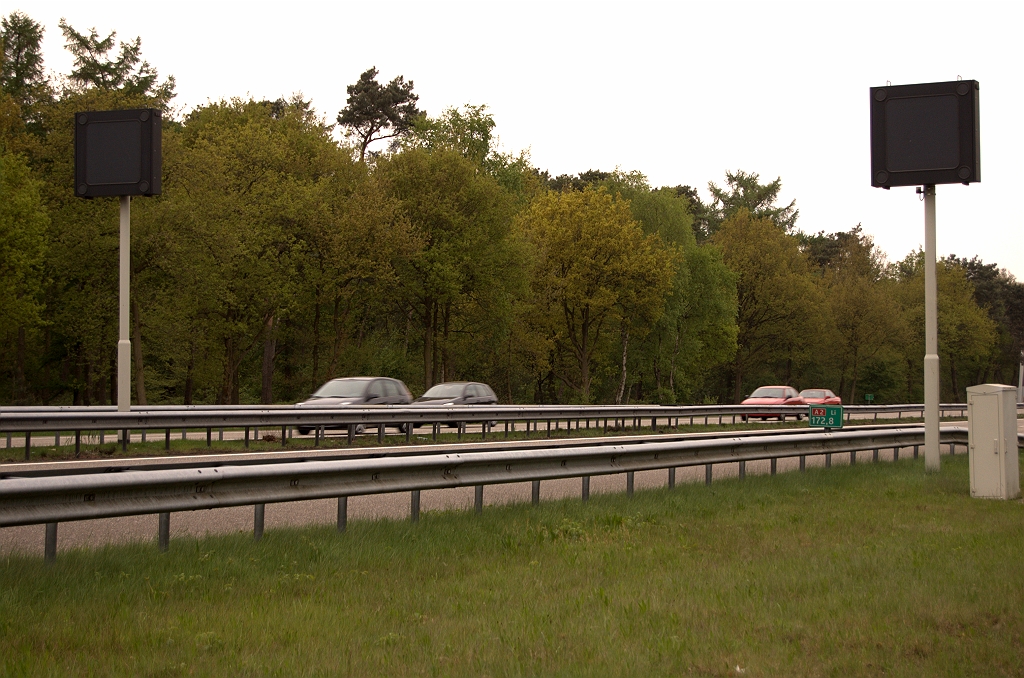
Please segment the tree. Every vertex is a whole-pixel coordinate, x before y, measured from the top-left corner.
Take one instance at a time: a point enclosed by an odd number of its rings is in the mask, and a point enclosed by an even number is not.
[[[517,230],[533,253],[531,306],[528,317],[542,340],[534,343],[542,353],[534,357],[540,371],[548,369],[584,403],[592,401],[594,357],[616,325],[628,315],[635,325],[646,328],[661,316],[665,297],[670,289],[677,259],[675,253],[655,234],[646,235],[631,213],[629,203],[603,189],[588,188],[583,191],[551,192],[536,199],[518,219]]]
[[[767,217],[756,218],[745,208],[741,208],[723,222],[711,241],[721,249],[726,265],[737,274],[738,314],[737,350],[732,369],[734,403],[742,399],[744,378],[757,369],[762,369],[778,360],[791,360],[794,353],[805,347],[819,331],[812,324],[822,306],[822,300],[808,272],[806,256],[801,251],[797,237],[788,235]]]
[[[106,90],[123,90],[131,94],[149,96],[164,104],[174,97],[175,80],[171,75],[162,83],[158,83],[158,73],[149,63],[141,59],[141,38],[136,37],[134,41],[121,42],[117,58],[113,59],[108,56],[115,46],[116,31],[112,31],[102,40],[94,27],[87,34],[79,33],[62,18],[59,23],[66,42],[66,49],[73,54],[75,67],[70,74],[70,81],[82,88],[93,87]]]
[[[17,402],[25,400],[26,346],[26,331],[39,324],[43,307],[42,296],[45,275],[46,229],[49,219],[41,200],[38,182],[31,177],[29,169],[22,157],[0,151],[0,230],[0,336],[6,345],[15,345],[14,361],[10,368],[12,379],[11,401]]]
[[[50,98],[49,86],[44,71],[41,45],[44,29],[40,24],[21,12],[15,11],[0,21],[0,90],[11,96],[21,108],[22,118],[31,130],[37,134],[41,132],[38,116],[38,106]]]
[[[337,122],[348,129],[348,135],[357,137],[359,145],[359,160],[363,161],[369,144],[378,140],[400,137],[407,134],[413,129],[415,121],[423,114],[416,106],[419,97],[413,91],[414,81],[406,82],[401,74],[384,87],[376,81],[377,69],[373,67],[362,73],[356,84],[347,86],[347,106],[338,113]]]
[[[766,184],[759,184],[759,174],[738,170],[734,173],[726,172],[727,188],[721,188],[712,182],[707,185],[713,199],[706,219],[707,223],[705,237],[713,236],[723,222],[736,214],[741,210],[746,210],[755,219],[768,219],[788,233],[792,231],[800,212],[795,207],[795,200],[786,206],[775,206],[782,185],[780,178]]]
[[[398,299],[420,330],[423,355],[423,387],[455,377],[457,354],[453,349],[456,335],[488,332],[505,324],[508,315],[493,312],[503,305],[507,279],[514,276],[516,269],[515,254],[508,244],[513,208],[511,196],[473,162],[453,150],[411,149],[378,163],[376,175],[385,185],[388,194],[397,200],[422,248],[399,262]]]

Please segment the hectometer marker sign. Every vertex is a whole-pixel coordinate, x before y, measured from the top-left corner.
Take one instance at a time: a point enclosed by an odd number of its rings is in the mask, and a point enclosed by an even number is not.
[[[809,405],[808,419],[810,427],[837,428],[842,428],[843,422],[842,406],[822,405]]]

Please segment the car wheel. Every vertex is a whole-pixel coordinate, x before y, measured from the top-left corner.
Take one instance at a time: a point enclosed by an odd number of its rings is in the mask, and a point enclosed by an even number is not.
[[[307,427],[303,427],[299,426],[301,427],[297,427],[297,430],[300,435],[308,435],[312,430],[313,429]]]
[[[780,414],[778,417],[778,421],[783,422],[786,420],[786,415],[784,414]]]
[[[743,422],[747,422],[748,418],[747,415],[741,415],[741,421]]]
[[[801,414],[797,414],[796,416],[796,420],[798,421],[802,421],[803,419],[803,415]]]

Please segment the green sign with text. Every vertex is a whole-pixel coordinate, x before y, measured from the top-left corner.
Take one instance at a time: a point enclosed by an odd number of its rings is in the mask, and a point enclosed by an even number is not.
[[[842,406],[827,405],[812,405],[809,406],[808,420],[811,427],[835,428],[842,428],[843,424],[843,410]]]

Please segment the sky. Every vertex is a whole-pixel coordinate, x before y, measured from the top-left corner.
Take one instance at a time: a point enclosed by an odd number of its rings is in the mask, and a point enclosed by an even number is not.
[[[272,99],[301,92],[330,123],[346,104],[346,88],[373,65],[383,83],[400,74],[414,82],[420,108],[432,116],[465,103],[489,107],[504,152],[528,151],[534,165],[555,175],[595,169],[643,172],[653,186],[691,184],[706,198],[708,181],[723,185],[726,171],[756,172],[765,181],[782,178],[781,202],[797,201],[799,229],[808,233],[845,231],[859,224],[893,262],[902,259],[924,243],[923,206],[912,186],[885,191],[870,187],[869,86],[967,79],[980,81],[981,183],[937,187],[937,255],[978,256],[1024,280],[1024,217],[1018,203],[1024,183],[1024,2],[664,2],[339,2],[181,2],[143,3],[4,0],[0,13],[22,10],[45,27],[44,52],[47,68],[65,74],[73,67],[57,22],[63,17],[81,33],[94,26],[102,36],[116,29],[119,39],[142,38],[142,55],[163,75],[175,75],[180,112],[228,97]]]

